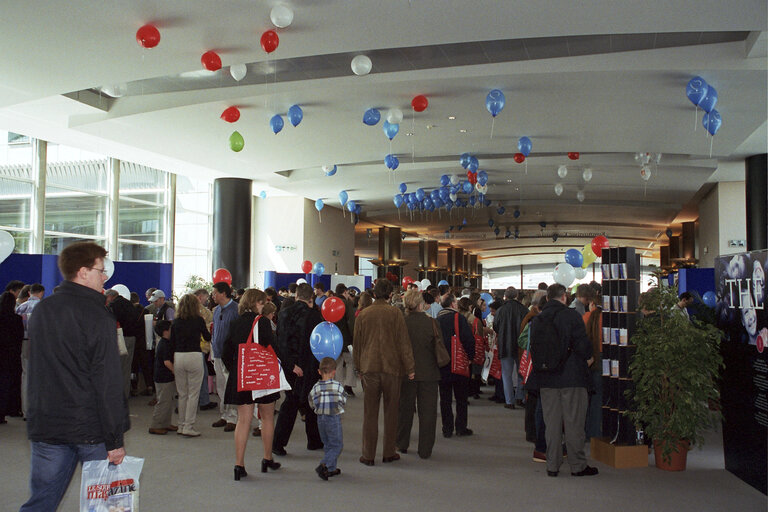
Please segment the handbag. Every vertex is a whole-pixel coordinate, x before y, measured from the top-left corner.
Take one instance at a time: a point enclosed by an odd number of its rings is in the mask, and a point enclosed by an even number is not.
[[[459,335],[459,316],[457,312],[454,317],[454,334],[451,338],[451,373],[467,377],[470,377],[470,361],[461,343]]]
[[[279,387],[280,369],[280,363],[272,347],[264,347],[258,343],[258,323],[262,315],[258,315],[254,321],[247,340],[238,346],[237,375],[237,388],[238,392],[270,389]],[[254,340],[254,332],[256,332],[256,340]]]
[[[531,373],[532,367],[532,360],[530,352],[530,331],[528,328],[528,341],[519,363],[519,367],[518,372],[523,378],[523,384],[527,383],[527,381]],[[526,329],[529,327],[526,325]]]
[[[451,357],[442,340],[442,337],[439,332],[436,321],[432,320],[433,331],[434,333],[435,353],[438,367],[443,367],[448,365],[451,361]]]
[[[475,342],[475,354],[472,363],[478,365],[483,365],[485,358],[485,339],[480,329],[480,319],[475,317],[475,321],[473,325],[473,331]]]
[[[128,356],[128,350],[126,345],[122,327],[120,327],[118,322],[117,333],[117,340],[118,348],[120,356]]]
[[[118,465],[111,464],[108,460],[96,460],[83,462],[80,495],[80,512],[106,512],[116,510],[139,511],[139,478],[143,467],[144,459],[129,456],[125,456],[122,463]]]

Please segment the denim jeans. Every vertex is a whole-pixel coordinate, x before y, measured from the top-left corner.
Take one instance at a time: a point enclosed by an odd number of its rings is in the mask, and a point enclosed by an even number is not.
[[[102,460],[107,458],[107,452],[104,443],[94,444],[67,444],[57,445],[31,441],[30,499],[21,507],[20,512],[51,512],[56,510],[67,489],[78,463],[94,460]]]
[[[332,471],[336,469],[337,460],[343,448],[343,435],[341,421],[341,414],[335,415],[318,415],[317,419],[320,436],[324,446],[324,456],[321,463],[327,467],[328,471]]]

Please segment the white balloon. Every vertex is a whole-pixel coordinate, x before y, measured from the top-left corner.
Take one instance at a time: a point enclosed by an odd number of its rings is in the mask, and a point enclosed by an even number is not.
[[[483,186],[478,182],[476,183],[475,184],[475,188],[479,193],[483,193],[482,190]]]
[[[640,173],[641,177],[644,181],[648,181],[650,179],[651,175],[651,171],[650,167],[646,166],[643,166]]]
[[[237,81],[242,80],[246,76],[247,70],[247,66],[244,64],[236,64],[230,66],[230,73],[233,78]]]
[[[130,300],[130,292],[127,286],[126,286],[122,284],[115,284],[111,289],[118,292],[119,295],[127,300]]]
[[[425,278],[421,282],[421,286],[423,290],[425,290],[431,285],[431,281],[430,280]]]
[[[458,176],[454,174],[450,176],[450,183],[453,185],[458,185],[458,184],[460,180]]]
[[[368,74],[372,68],[372,63],[370,58],[364,55],[358,55],[352,59],[351,64],[351,68],[354,74],[359,76],[363,76]]]
[[[561,179],[566,177],[567,176],[568,170],[566,166],[564,165],[562,165],[558,168],[558,172],[557,170],[558,175]]]
[[[106,274],[108,280],[111,278],[115,270],[114,263],[110,258],[105,257],[103,260],[104,266],[104,270]]]
[[[279,28],[283,28],[287,27],[293,22],[294,14],[292,10],[286,6],[281,4],[279,4],[272,8],[270,15],[270,19],[275,26]]]
[[[579,267],[574,269],[576,279],[580,280],[586,277],[588,271],[584,268]]]
[[[577,199],[579,202],[583,202],[585,198],[585,194],[584,191],[580,190],[579,190],[576,195]]]
[[[401,110],[397,108],[392,108],[387,113],[387,121],[391,124],[399,124],[403,118],[403,114]]]
[[[454,193],[449,194],[449,196],[450,200],[455,202],[458,196]]]
[[[562,194],[563,190],[563,186],[561,183],[557,183],[554,187],[554,190],[557,196],[559,196]]]
[[[13,252],[15,245],[15,241],[10,233],[0,230],[0,262],[2,262]]]
[[[296,281],[296,282],[297,285],[302,284],[304,284],[308,282],[303,278],[301,278]]]
[[[553,279],[558,283],[568,288],[575,279],[575,269],[570,264],[566,263],[559,263],[555,268],[553,272]]]
[[[592,172],[591,168],[584,168],[582,176],[585,182],[589,182],[592,178]]]

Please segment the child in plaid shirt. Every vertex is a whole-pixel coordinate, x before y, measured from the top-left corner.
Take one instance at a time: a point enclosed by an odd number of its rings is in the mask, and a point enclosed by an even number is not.
[[[336,361],[329,357],[324,357],[320,362],[318,371],[322,378],[314,385],[309,394],[309,405],[316,413],[320,436],[324,446],[324,456],[316,471],[319,477],[324,480],[328,480],[328,477],[339,475],[342,471],[336,467],[337,460],[343,448],[343,441],[341,421],[341,415],[344,411],[343,407],[346,403],[347,395],[340,383],[334,379],[336,372]]]

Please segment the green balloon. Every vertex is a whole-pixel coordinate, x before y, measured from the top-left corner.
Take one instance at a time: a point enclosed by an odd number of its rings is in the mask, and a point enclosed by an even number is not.
[[[242,150],[244,146],[244,140],[242,136],[238,131],[234,131],[229,138],[230,149],[235,152],[238,152]]]

